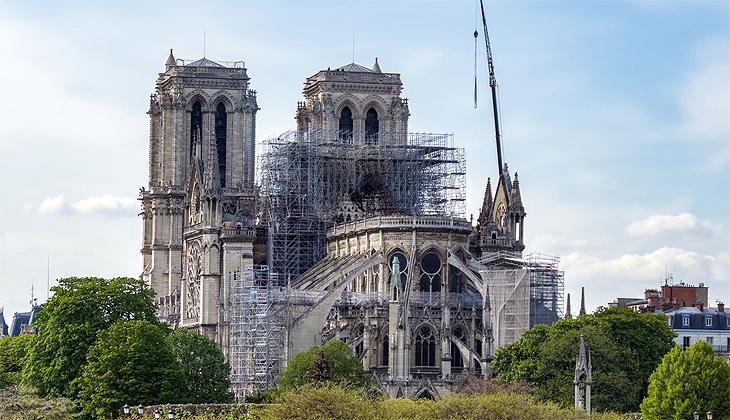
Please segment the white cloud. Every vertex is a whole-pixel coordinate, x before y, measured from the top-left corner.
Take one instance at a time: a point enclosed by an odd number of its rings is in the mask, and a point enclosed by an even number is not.
[[[676,215],[652,215],[645,219],[633,222],[628,226],[627,231],[631,236],[657,236],[666,234],[699,236],[708,237],[722,231],[722,226],[713,223],[709,221],[698,220],[696,216],[690,213],[683,213]]]
[[[61,212],[65,207],[63,195],[59,195],[55,197],[49,197],[44,200],[39,206],[37,212],[39,214],[55,214]]]
[[[134,215],[137,204],[135,199],[127,197],[116,197],[109,194],[96,197],[90,197],[75,203],[72,207],[75,212],[88,214],[91,213],[125,215]]]
[[[662,247],[650,253],[642,254],[625,254],[613,259],[602,259],[578,252],[571,253],[561,259],[561,268],[565,271],[566,291],[575,293],[583,285],[586,289],[586,297],[589,308],[607,305],[607,297],[642,297],[645,288],[657,288],[667,272],[673,276],[675,282],[682,281],[696,285],[701,282],[708,286],[711,295],[727,301],[730,297],[728,283],[730,272],[730,253],[722,252],[715,256],[702,254],[678,248]]]
[[[123,216],[136,216],[137,204],[135,198],[123,197],[116,197],[109,194],[106,194],[101,196],[91,197],[78,201],[71,205],[66,204],[63,195],[46,198],[38,207],[37,213],[46,215],[72,212],[82,214],[99,214]]]

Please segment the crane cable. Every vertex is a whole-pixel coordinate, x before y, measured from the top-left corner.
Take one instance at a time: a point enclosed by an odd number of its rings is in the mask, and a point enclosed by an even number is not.
[[[477,56],[478,44],[477,46],[478,32],[478,4],[475,0],[475,29],[473,34],[474,36],[474,108],[477,109],[477,63],[478,61]]]

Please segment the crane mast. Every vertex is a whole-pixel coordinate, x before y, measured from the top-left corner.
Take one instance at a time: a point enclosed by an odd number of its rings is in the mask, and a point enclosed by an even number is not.
[[[489,78],[492,100],[494,119],[496,145],[497,149],[497,156],[500,176],[504,170],[501,146],[501,139],[499,115],[497,96],[497,84],[494,70],[493,59],[489,39],[484,7],[483,0],[480,0],[481,11],[486,49],[489,71]],[[478,34],[475,30],[475,38]]]

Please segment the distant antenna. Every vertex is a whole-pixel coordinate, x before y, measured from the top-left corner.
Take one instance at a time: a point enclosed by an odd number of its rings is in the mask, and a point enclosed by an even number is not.
[[[352,63],[354,63],[355,51],[355,37],[353,33],[352,40]]]
[[[203,58],[207,57],[206,56],[206,37],[205,28],[204,31],[203,43],[204,51]]]

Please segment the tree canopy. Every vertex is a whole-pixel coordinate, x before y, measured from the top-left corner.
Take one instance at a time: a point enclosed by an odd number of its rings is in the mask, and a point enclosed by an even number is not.
[[[645,419],[650,420],[691,420],[695,411],[702,413],[712,411],[716,419],[730,418],[730,365],[714,353],[711,346],[703,341],[698,341],[684,351],[676,345],[664,358],[650,378],[647,396],[641,404],[641,410]]]
[[[325,378],[327,382],[336,383],[346,387],[360,388],[367,387],[370,383],[370,379],[364,371],[362,364],[348,345],[340,340],[330,340],[320,348],[313,344],[307,351],[299,353],[289,362],[287,367],[282,373],[279,380],[279,386],[284,389],[295,388],[309,383],[320,382]]]
[[[107,329],[99,332],[97,341],[89,350],[86,364],[79,382],[80,387],[79,398],[83,412],[95,418],[104,419],[114,418],[125,403],[132,405],[141,404],[145,405],[187,402],[188,385],[184,374],[165,338],[165,329],[148,321],[136,321],[118,322]]]
[[[178,329],[168,334],[167,341],[186,376],[188,387],[188,394],[192,403],[229,403],[233,401],[233,394],[229,391],[230,383],[229,377],[230,369],[228,364],[225,360],[223,353],[213,341],[196,332],[184,329]]]
[[[586,347],[592,357],[592,405],[594,409],[624,412],[636,411],[645,395],[649,377],[663,357],[673,346],[674,332],[669,328],[663,315],[640,314],[630,309],[602,308],[594,314],[559,321],[551,326],[537,326],[523,334],[520,340],[497,351],[492,366],[499,380],[503,382],[519,380],[528,382],[534,386],[534,393],[542,398],[568,406],[573,405],[574,393],[573,377],[581,330],[585,336]]]
[[[16,385],[20,383],[23,365],[28,351],[34,341],[37,337],[32,334],[24,334],[13,337],[5,337],[0,340],[0,388],[5,388],[12,385]]]
[[[30,349],[23,372],[23,383],[37,388],[41,396],[63,396],[74,398],[78,395],[78,379],[86,359],[88,350],[96,341],[98,332],[109,327],[117,321],[142,320],[156,322],[153,291],[141,280],[129,278],[117,278],[110,280],[92,277],[80,278],[72,277],[59,280],[59,284],[51,289],[55,293],[45,305],[34,325],[39,331],[39,336]]]

